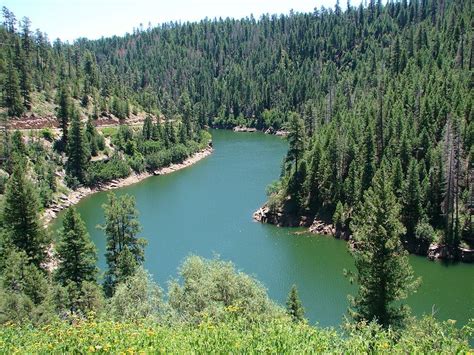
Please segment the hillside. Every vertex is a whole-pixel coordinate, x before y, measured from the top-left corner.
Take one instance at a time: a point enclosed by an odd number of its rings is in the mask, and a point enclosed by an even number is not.
[[[458,262],[474,260],[474,138],[473,107],[474,25],[471,0],[401,0],[386,2],[371,0],[365,5],[316,9],[311,13],[205,20],[189,23],[167,23],[121,36],[93,40],[79,39],[72,44],[50,39],[39,30],[33,32],[28,17],[20,21],[4,6],[0,41],[0,352],[358,352],[467,352],[472,341],[472,322],[460,329],[454,320],[440,322],[431,317],[413,318],[405,301],[420,285],[407,252]],[[225,261],[189,256],[182,264],[175,279],[170,280],[164,292],[144,269],[147,239],[143,237],[134,195],[110,192],[102,205],[105,267],[99,274],[97,251],[80,213],[72,205],[85,195],[185,166],[213,151],[209,127],[245,131],[277,132],[287,136],[288,150],[278,179],[267,187],[268,202],[255,214],[260,221],[288,227],[299,226],[347,240],[355,268],[341,271],[357,288],[357,294],[349,296],[347,315],[341,329],[324,329],[307,323],[296,285],[291,288],[285,308],[271,300],[262,284]],[[64,207],[62,226],[54,233],[44,226]],[[470,316],[473,307],[468,302],[458,306]],[[253,178],[237,167],[245,180]],[[178,223],[188,223],[184,215]]]

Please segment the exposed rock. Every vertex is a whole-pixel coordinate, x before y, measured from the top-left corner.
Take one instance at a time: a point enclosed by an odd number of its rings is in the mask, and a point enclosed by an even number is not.
[[[244,126],[237,126],[233,128],[234,133],[235,132],[256,132],[257,130],[256,128],[252,128]]]
[[[320,220],[316,219],[314,219],[314,220],[310,227],[309,226],[309,231],[312,233],[326,235],[330,235],[334,236],[336,235],[336,231],[335,227],[331,224],[327,224]]]
[[[264,133],[267,134],[273,134],[275,133],[275,129],[274,128],[270,126]]]
[[[287,131],[283,130],[279,130],[274,133],[277,136],[286,136],[290,133]]]
[[[471,263],[474,262],[474,250],[465,248],[458,247],[458,248],[454,250],[445,245],[433,243],[429,246],[427,256],[431,260],[435,260],[439,259],[448,260],[459,260],[463,262]]]

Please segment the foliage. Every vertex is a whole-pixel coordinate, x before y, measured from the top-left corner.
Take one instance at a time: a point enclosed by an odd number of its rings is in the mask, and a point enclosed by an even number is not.
[[[297,290],[296,285],[293,285],[288,296],[286,304],[286,309],[287,313],[291,318],[294,322],[300,322],[304,320],[304,309],[298,295],[298,291]]]
[[[6,192],[3,215],[4,224],[6,228],[6,234],[11,245],[21,251],[25,252],[30,261],[38,267],[46,260],[46,248],[49,242],[49,238],[39,221],[37,196],[33,186],[24,173],[24,166],[20,161],[14,165],[13,172],[7,185]]]
[[[65,213],[63,221],[63,226],[59,233],[59,242],[57,245],[57,251],[60,256],[60,261],[57,269],[55,275],[59,283],[65,286],[69,283],[73,283],[80,287],[83,282],[88,282],[95,281],[97,270],[96,264],[97,258],[95,248],[86,229],[85,225],[80,216],[74,207],[70,207]]]
[[[391,325],[398,326],[403,323],[407,315],[407,306],[399,303],[416,289],[419,280],[415,279],[412,268],[408,261],[407,253],[403,248],[399,237],[404,232],[404,228],[400,221],[400,206],[397,202],[392,190],[385,167],[381,167],[374,178],[373,185],[365,192],[363,205],[354,217],[352,228],[354,232],[354,247],[352,251],[357,271],[356,278],[359,289],[358,294],[352,301],[351,315],[357,321],[376,321],[386,328]]]
[[[158,321],[163,312],[164,304],[162,297],[162,291],[154,282],[148,272],[141,267],[138,267],[133,275],[126,278],[123,282],[118,285],[114,294],[107,302],[107,314],[112,320],[126,322],[132,320],[141,320],[145,319]]]
[[[114,154],[108,161],[98,161],[89,163],[88,174],[86,183],[90,186],[96,186],[103,183],[113,180],[117,179],[124,178],[130,175],[130,167],[125,160],[122,159],[118,154]]]
[[[304,323],[293,323],[290,319],[284,318],[250,322],[234,315],[230,308],[226,313],[226,320],[218,323],[210,321],[202,322],[197,325],[177,325],[169,326],[147,321],[135,322],[116,322],[108,320],[96,320],[80,321],[73,324],[66,322],[59,322],[40,327],[33,327],[26,325],[7,325],[0,327],[0,350],[8,353],[16,351],[23,353],[77,352],[81,353],[98,352],[103,353],[122,352],[199,353],[219,352],[260,353],[310,353],[315,352],[360,353],[381,353],[385,354],[402,353],[462,353],[470,351],[467,339],[472,332],[472,324],[459,330],[450,322],[438,323],[429,317],[412,323],[408,329],[398,334],[388,330],[384,330],[374,324],[361,324],[353,327],[345,337],[333,329],[316,328]]]
[[[206,260],[195,255],[187,258],[179,270],[179,274],[182,280],[182,285],[177,280],[170,282],[168,298],[170,307],[175,311],[178,318],[192,323],[201,321],[207,317],[211,319],[222,319],[227,308],[232,307],[236,313],[245,315],[250,318],[254,316],[272,317],[284,313],[268,297],[265,289],[258,281],[243,273],[235,270],[232,263],[222,261],[218,259]]]
[[[135,207],[135,200],[133,196],[125,195],[118,197],[113,193],[109,193],[107,203],[103,205],[105,217],[105,223],[100,228],[104,230],[107,239],[106,248],[106,259],[108,268],[105,274],[104,288],[107,296],[113,295],[117,284],[135,273],[136,269],[144,263],[144,248],[146,244],[145,240],[136,236],[142,230],[138,218],[138,212]]]
[[[90,153],[84,132],[84,128],[80,119],[79,113],[73,108],[71,116],[71,124],[68,130],[67,146],[66,151],[68,159],[66,165],[66,171],[70,177],[77,179],[81,183],[86,182],[87,164],[90,157]]]

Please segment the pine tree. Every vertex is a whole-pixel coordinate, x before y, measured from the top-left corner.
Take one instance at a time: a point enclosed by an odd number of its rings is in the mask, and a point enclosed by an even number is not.
[[[289,119],[288,126],[288,139],[289,147],[286,160],[289,162],[295,162],[295,171],[298,172],[298,160],[302,156],[305,144],[304,122],[298,113],[292,112]]]
[[[95,248],[86,229],[85,225],[75,208],[71,207],[66,211],[62,225],[63,226],[59,233],[59,242],[57,247],[57,251],[59,255],[60,261],[56,274],[56,279],[64,286],[71,282],[79,286],[84,282],[90,282],[95,281],[97,272],[96,263],[97,258]]]
[[[288,315],[292,318],[293,322],[300,322],[304,320],[304,309],[300,299],[298,293],[296,285],[293,285],[289,293],[286,303],[286,311]]]
[[[367,127],[365,136],[364,159],[364,164],[362,174],[362,182],[361,180],[362,187],[362,191],[367,190],[371,184],[372,179],[374,175],[376,167],[375,166],[375,149],[374,145],[373,132],[371,127]]]
[[[17,69],[14,67],[12,60],[8,65],[7,72],[7,76],[5,88],[5,92],[4,97],[5,105],[8,109],[8,116],[21,116],[24,111],[24,107],[22,102],[22,98],[20,90],[20,86]]]
[[[403,200],[402,219],[407,231],[408,236],[412,237],[414,234],[416,226],[423,216],[422,206],[421,204],[422,198],[419,177],[418,165],[416,160],[412,159],[409,166],[407,176],[407,180],[404,187]]]
[[[16,47],[16,56],[15,60],[19,71],[20,83],[20,90],[23,101],[23,105],[28,109],[31,109],[31,90],[32,92],[31,66],[29,58],[27,54],[18,41],[17,40]]]
[[[90,151],[88,149],[83,126],[79,114],[76,109],[72,109],[71,124],[68,136],[68,143],[66,152],[68,159],[66,165],[66,170],[69,176],[76,179],[83,184],[85,180]]]
[[[57,115],[60,123],[60,127],[62,131],[62,145],[64,148],[67,147],[68,127],[69,123],[69,119],[71,112],[71,101],[68,87],[63,83],[59,89],[59,93]]]
[[[415,278],[406,253],[400,241],[400,235],[404,233],[404,228],[400,221],[400,207],[396,200],[385,166],[382,166],[375,176],[372,185],[364,194],[364,202],[351,224],[354,238],[354,247],[351,252],[354,257],[357,271],[356,278],[359,288],[357,296],[351,300],[351,307],[350,312],[354,320],[376,321],[386,328],[391,325],[400,325],[407,314],[407,307],[402,304],[394,304],[406,298],[409,293],[414,290],[418,282]]]
[[[397,36],[394,43],[393,43],[391,51],[391,66],[392,72],[395,76],[396,75],[400,72],[400,51],[401,53],[399,37]]]
[[[10,250],[6,258],[5,268],[2,271],[2,288],[8,292],[17,294],[22,294],[28,297],[36,305],[42,302],[47,292],[48,284],[44,273],[35,265],[30,263],[30,259],[27,254],[23,251]]]
[[[4,212],[4,224],[6,228],[8,239],[12,245],[20,250],[25,252],[31,262],[38,267],[46,260],[47,256],[46,251],[49,241],[47,234],[40,224],[40,220],[38,212],[39,208],[37,197],[32,185],[25,175],[23,165],[16,163],[6,189]]]
[[[143,137],[145,140],[149,140],[152,139],[153,133],[153,125],[152,121],[151,116],[147,115],[144,121],[142,133]]]
[[[138,212],[135,206],[135,200],[132,196],[124,195],[117,198],[115,194],[111,193],[108,196],[108,202],[103,205],[105,216],[105,224],[99,227],[105,231],[107,239],[106,251],[105,255],[108,267],[105,276],[104,288],[107,296],[113,295],[117,283],[125,277],[134,273],[136,267],[142,265],[144,261],[144,248],[146,244],[145,240],[136,236],[142,230],[138,218]]]

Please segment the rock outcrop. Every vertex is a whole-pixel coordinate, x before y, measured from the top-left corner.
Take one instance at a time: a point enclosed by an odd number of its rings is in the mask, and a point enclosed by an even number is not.
[[[443,259],[444,260],[458,260],[463,262],[470,263],[474,262],[474,250],[460,247],[454,250],[445,245],[433,243],[429,246],[428,251],[427,257],[431,260]]]
[[[258,129],[244,126],[237,126],[233,128],[234,133],[235,132],[256,132],[257,130]]]

